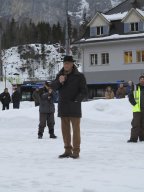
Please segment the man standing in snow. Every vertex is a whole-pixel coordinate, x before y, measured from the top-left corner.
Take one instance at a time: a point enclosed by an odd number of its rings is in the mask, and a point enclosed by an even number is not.
[[[131,135],[129,140],[127,141],[130,142],[134,142],[136,143],[139,138],[139,141],[144,141],[144,75],[141,75],[139,78],[139,84],[136,85],[135,89],[130,92],[128,96],[129,98],[130,103],[133,105],[133,118],[131,124],[132,124]]]
[[[21,95],[17,88],[15,88],[13,93],[11,97],[13,104],[13,108],[15,109],[19,109],[20,105]]]
[[[80,119],[82,115],[81,112],[81,104],[82,100],[86,97],[87,93],[87,89],[86,82],[84,75],[78,71],[78,70],[74,64],[74,61],[72,56],[65,56],[63,62],[63,67],[58,74],[55,80],[52,84],[53,88],[58,90],[59,91],[58,112],[58,116],[61,117],[61,126],[62,132],[65,151],[62,155],[59,156],[59,158],[65,158],[69,157],[74,158],[74,159],[79,158],[80,148]],[[72,126],[73,134],[73,138],[71,138],[71,124]],[[71,139],[72,141],[73,144],[71,144]]]
[[[10,95],[8,91],[8,88],[5,88],[3,93],[0,94],[0,99],[2,103],[2,107],[3,105],[2,110],[9,109],[9,105],[11,101]]]

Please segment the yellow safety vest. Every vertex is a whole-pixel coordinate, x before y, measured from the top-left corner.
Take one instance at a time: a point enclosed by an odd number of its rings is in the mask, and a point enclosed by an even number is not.
[[[140,105],[140,89],[139,85],[137,90],[134,90],[133,94],[134,92],[134,98],[137,104],[134,106],[133,107],[133,112],[141,112]]]

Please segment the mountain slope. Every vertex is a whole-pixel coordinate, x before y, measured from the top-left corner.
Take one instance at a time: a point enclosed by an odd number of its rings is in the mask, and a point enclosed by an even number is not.
[[[56,23],[57,21],[64,22],[65,18],[65,4],[66,0],[0,0],[0,15],[4,17],[8,17],[10,18],[14,17],[17,20],[21,20],[25,18],[29,18],[33,20],[36,23],[40,21],[45,21],[51,23]],[[79,15],[76,13],[81,13],[79,14],[81,15],[74,20],[79,20],[82,16],[85,11],[91,16],[93,16],[94,15],[96,11],[105,11],[111,8],[111,0],[102,0],[104,1],[98,0],[69,0],[68,3],[68,10],[74,14],[75,15]]]

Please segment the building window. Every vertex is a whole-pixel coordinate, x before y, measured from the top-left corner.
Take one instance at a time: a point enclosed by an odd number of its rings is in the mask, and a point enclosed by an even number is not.
[[[124,63],[127,64],[132,63],[133,62],[132,55],[132,51],[126,51],[128,52],[124,52]]]
[[[136,62],[139,63],[140,62],[144,62],[144,50],[137,50],[136,53]]]
[[[101,56],[101,63],[104,64],[109,64],[109,53],[102,53]]]
[[[90,54],[90,64],[91,66],[99,64],[98,63],[98,55],[96,54]]]
[[[134,23],[130,23],[130,28],[132,32],[138,31],[138,22]]]
[[[99,37],[99,35],[103,35],[103,26],[100,26],[96,28],[96,33]]]
[[[96,27],[90,27],[90,37],[95,37],[96,35]]]

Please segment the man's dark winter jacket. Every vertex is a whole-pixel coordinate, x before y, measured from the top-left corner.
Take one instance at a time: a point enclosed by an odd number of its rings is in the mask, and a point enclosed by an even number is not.
[[[15,103],[19,103],[21,99],[21,95],[19,91],[18,92],[17,90],[13,92],[12,97],[12,102]]]
[[[3,105],[4,104],[5,106],[5,104],[9,104],[11,101],[10,94],[8,92],[4,92],[0,94],[0,99]]]
[[[142,86],[139,84],[136,85],[136,90],[137,90],[139,86],[140,88],[140,93],[141,91],[140,96],[140,104],[141,110],[144,110],[144,86]],[[137,104],[134,97],[133,90],[128,94],[130,95],[128,95],[130,103],[134,106]]]
[[[54,104],[53,100],[54,102],[54,96],[53,92],[50,94],[49,94],[47,89],[45,88],[43,88],[39,90],[40,98],[40,104],[39,109],[40,113],[53,113],[55,112],[55,108]]]
[[[64,69],[63,67],[57,76],[56,79],[52,84],[52,87],[59,90],[59,94],[58,109],[58,116],[61,117],[80,117],[82,116],[81,109],[81,103],[84,98],[86,98],[87,94],[87,90],[86,81],[84,75],[78,71],[75,65],[74,66],[72,72],[66,76],[66,80],[62,85],[59,81],[59,77],[60,75],[64,75]]]

